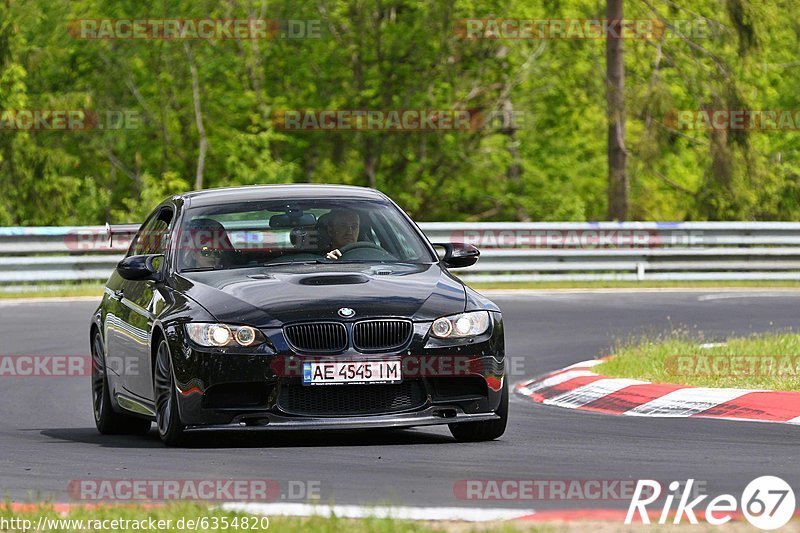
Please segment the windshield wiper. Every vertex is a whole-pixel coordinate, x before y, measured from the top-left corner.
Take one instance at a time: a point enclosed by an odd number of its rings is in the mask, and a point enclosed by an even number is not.
[[[267,267],[277,266],[298,265],[324,264],[329,264],[335,261],[326,261],[318,259],[319,260],[311,260],[291,261],[287,261],[271,263],[264,263],[260,266]]]
[[[217,267],[211,266],[209,267],[201,267],[189,268],[185,268],[180,271],[181,273],[194,272],[202,272],[209,271],[224,270],[224,268],[222,267]]]
[[[408,261],[403,261],[392,259],[362,259],[346,260],[338,259],[340,260],[331,261],[332,263],[351,264],[396,264],[400,263],[407,264],[416,264]]]

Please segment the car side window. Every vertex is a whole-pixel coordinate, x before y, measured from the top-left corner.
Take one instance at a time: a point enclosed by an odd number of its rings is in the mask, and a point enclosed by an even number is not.
[[[145,244],[145,249],[144,254],[165,254],[168,237],[168,222],[160,219],[156,219],[150,229],[147,240]]]
[[[135,235],[127,252],[126,257],[137,255],[141,255],[143,252],[143,244],[146,239],[147,229],[155,217],[156,213],[155,212],[148,216],[148,217]]]
[[[173,214],[171,208],[164,208],[151,215],[140,230],[135,237],[127,256],[135,255],[156,254],[166,254],[169,238],[169,227],[172,220]]]

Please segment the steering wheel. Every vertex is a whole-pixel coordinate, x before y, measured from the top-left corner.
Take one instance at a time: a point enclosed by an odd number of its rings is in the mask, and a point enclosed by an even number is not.
[[[363,248],[376,249],[385,252],[383,248],[371,242],[365,241],[359,241],[342,246],[338,249],[343,255],[348,252],[352,250],[363,249]]]

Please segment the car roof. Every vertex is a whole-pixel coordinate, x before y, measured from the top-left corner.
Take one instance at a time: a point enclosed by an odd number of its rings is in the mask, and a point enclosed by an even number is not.
[[[314,184],[297,184],[295,185],[262,185],[209,189],[191,192],[179,196],[192,207],[198,207],[248,201],[318,198],[366,199],[379,200],[388,200],[385,195],[374,189],[363,187],[340,185]]]

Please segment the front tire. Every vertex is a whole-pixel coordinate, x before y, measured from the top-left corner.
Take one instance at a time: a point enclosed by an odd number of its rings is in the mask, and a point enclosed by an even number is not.
[[[456,440],[460,442],[475,442],[488,441],[496,439],[503,435],[507,425],[509,396],[508,381],[506,377],[502,392],[500,404],[495,413],[501,417],[495,420],[449,424],[449,428],[451,433]]]
[[[156,418],[160,439],[168,446],[180,446],[184,441],[185,434],[184,432],[185,426],[181,423],[177,405],[176,389],[169,350],[166,340],[162,339],[158,347],[155,366],[154,379]]]
[[[97,332],[94,336],[92,344],[92,393],[94,417],[97,429],[102,434],[148,434],[152,423],[148,420],[115,412],[112,406],[106,368],[102,336]]]

